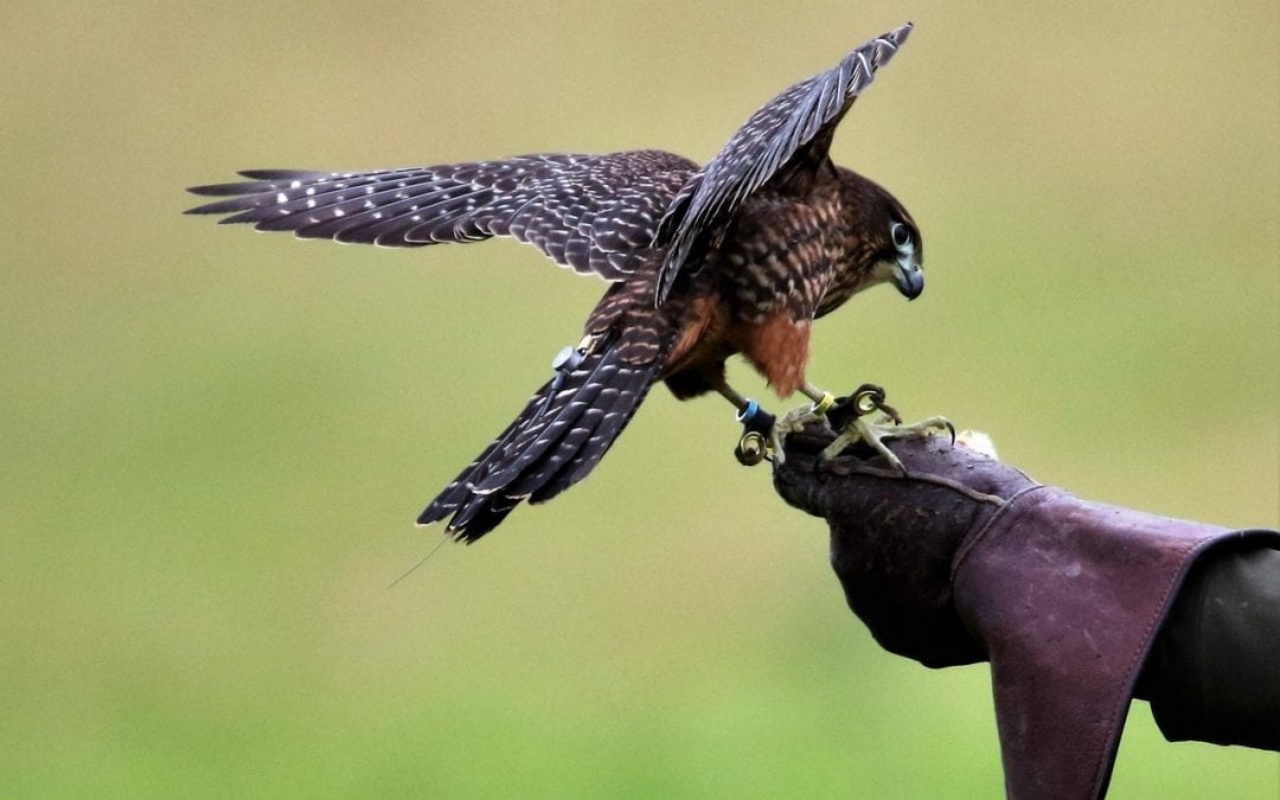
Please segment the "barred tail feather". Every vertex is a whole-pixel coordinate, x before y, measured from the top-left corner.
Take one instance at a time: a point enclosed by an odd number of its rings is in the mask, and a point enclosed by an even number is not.
[[[428,525],[448,517],[460,508],[471,495],[474,482],[482,478],[499,448],[507,445],[516,433],[529,424],[543,404],[543,397],[552,383],[548,382],[533,395],[520,415],[432,501],[417,519],[418,525]]]
[[[656,378],[662,359],[643,364],[630,364],[623,360],[614,342],[606,342],[559,382],[552,380],[542,386],[530,399],[517,419],[425,509],[417,520],[422,526],[451,517],[446,531],[455,538],[472,543],[497,526],[524,499],[537,503],[549,500],[588,475],[628,423]]]

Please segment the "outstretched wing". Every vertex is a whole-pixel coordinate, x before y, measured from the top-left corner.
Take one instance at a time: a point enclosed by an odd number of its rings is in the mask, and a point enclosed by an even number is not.
[[[252,223],[260,231],[294,231],[297,236],[396,247],[415,247],[448,242],[472,242],[505,235],[535,246],[558,264],[615,281],[631,273],[649,254],[660,217],[678,190],[696,169],[694,162],[662,151],[633,151],[600,156],[565,154],[528,155],[505,160],[349,173],[255,170],[240,173],[251,181],[190,188],[193,194],[226,198],[191,209],[193,214],[230,214],[221,223]]]
[[[449,484],[418,517],[421,526],[452,517],[446,529],[451,536],[471,543],[496,527],[523,499],[543,503],[587,476],[633,416],[659,373],[671,336],[657,315],[607,335],[577,365],[540,387],[510,426]]]
[[[796,172],[812,171],[825,162],[835,128],[860,93],[872,82],[876,69],[888,63],[909,35],[913,27],[910,23],[860,46],[834,68],[790,87],[752,115],[711,162],[684,185],[659,224],[656,245],[670,245],[663,264],[656,300],[661,304],[701,236],[730,219],[745,198],[771,180],[792,178]]]

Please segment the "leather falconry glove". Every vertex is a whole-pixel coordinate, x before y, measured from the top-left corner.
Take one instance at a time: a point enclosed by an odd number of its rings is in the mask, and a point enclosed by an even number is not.
[[[1236,531],[1082,500],[1062,489],[1044,485],[986,455],[936,436],[897,440],[892,444],[907,473],[895,470],[868,449],[827,460],[819,455],[835,434],[812,428],[787,438],[785,463],[775,466],[774,486],[787,503],[827,520],[831,536],[831,560],[849,604],[885,649],[934,668],[990,661],[1007,795],[1012,798],[1087,798],[1105,795],[1131,697],[1149,699],[1165,737],[1280,749],[1280,543],[1280,531]]]

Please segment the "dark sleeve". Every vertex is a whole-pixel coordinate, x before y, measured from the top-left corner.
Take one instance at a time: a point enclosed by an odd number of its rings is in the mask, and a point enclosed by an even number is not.
[[[1153,646],[1137,688],[1136,696],[1149,700],[1159,728],[1169,741],[1193,740],[1280,750],[1280,549],[1248,542],[1228,543],[1208,551],[1195,563]]]

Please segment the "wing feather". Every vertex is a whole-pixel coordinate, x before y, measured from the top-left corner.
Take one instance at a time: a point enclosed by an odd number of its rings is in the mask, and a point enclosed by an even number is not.
[[[248,223],[263,231],[292,231],[299,237],[395,247],[418,247],[441,243],[466,243],[503,235],[533,245],[558,264],[610,280],[621,280],[650,258],[660,217],[698,165],[667,152],[648,150],[605,155],[537,154],[496,161],[343,173],[284,170],[250,170],[240,173],[249,181],[193,187],[191,193],[219,199],[189,210],[195,214],[227,214],[222,223]]]
[[[834,68],[788,88],[750,117],[719,153],[678,192],[658,226],[655,245],[669,246],[663,264],[656,302],[662,302],[704,236],[726,222],[749,195],[771,181],[816,169],[826,158],[834,129],[857,97],[871,84],[876,70],[889,62],[911,33],[910,23],[860,46]]]

